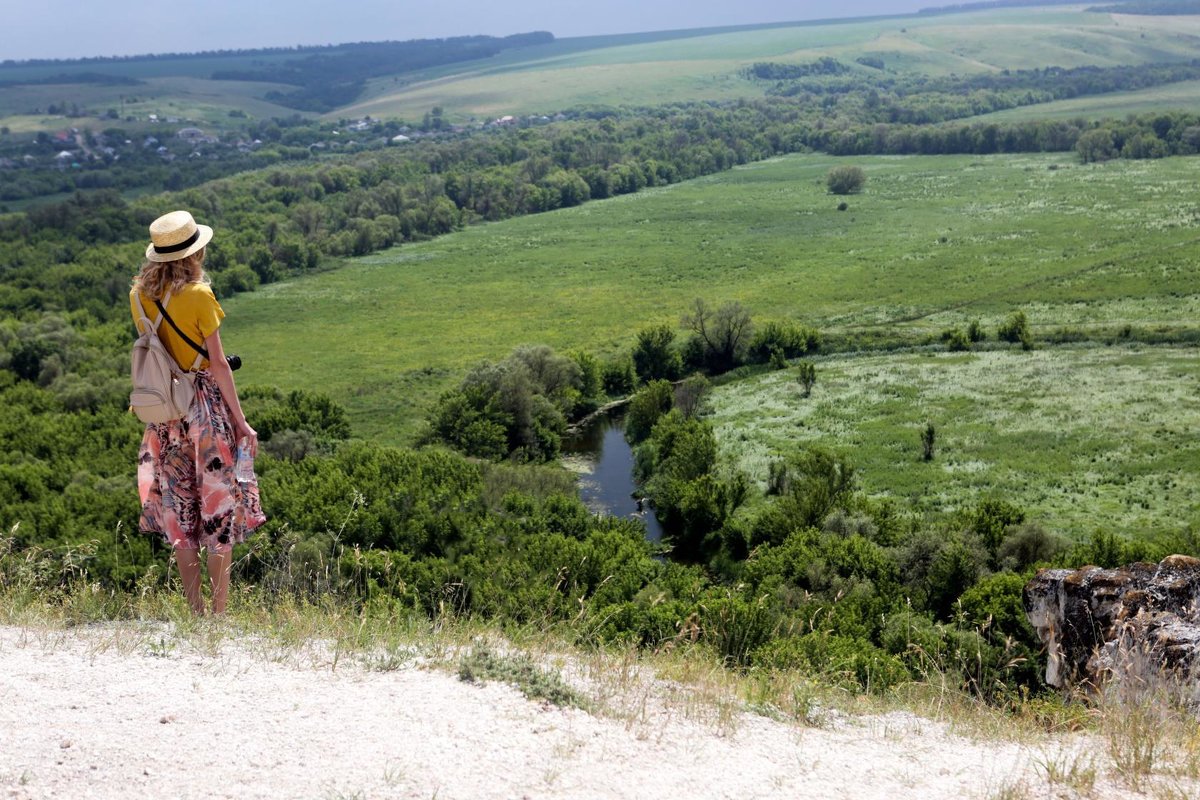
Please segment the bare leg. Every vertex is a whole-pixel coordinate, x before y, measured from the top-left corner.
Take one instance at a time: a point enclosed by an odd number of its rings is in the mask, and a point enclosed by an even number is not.
[[[215,615],[225,614],[232,561],[232,552],[221,553],[209,552],[207,563],[212,592],[212,610]]]
[[[174,553],[182,581],[184,594],[192,611],[198,616],[203,616],[205,611],[201,587],[201,565],[198,551],[194,549],[185,549],[175,548]]]

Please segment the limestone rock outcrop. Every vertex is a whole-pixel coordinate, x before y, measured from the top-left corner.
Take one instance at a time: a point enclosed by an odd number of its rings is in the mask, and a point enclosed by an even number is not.
[[[1136,563],[1115,570],[1089,566],[1076,569],[1042,569],[1024,588],[1024,609],[1047,651],[1046,683],[1062,688],[1080,685],[1100,686],[1117,671],[1127,672],[1133,664],[1137,671],[1165,672],[1194,677],[1200,669],[1200,559],[1174,554],[1158,564]]]

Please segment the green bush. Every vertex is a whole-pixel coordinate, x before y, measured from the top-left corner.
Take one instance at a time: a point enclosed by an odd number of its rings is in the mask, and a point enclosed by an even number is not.
[[[648,438],[653,428],[660,418],[672,408],[674,393],[670,382],[663,380],[654,380],[637,393],[631,401],[626,415],[625,428],[626,435],[631,442],[636,444]]]
[[[1000,340],[1012,343],[1020,343],[1024,350],[1032,349],[1033,343],[1032,335],[1026,315],[1021,311],[1017,311],[1008,317],[998,330],[997,335]]]
[[[757,328],[750,342],[747,353],[747,359],[752,363],[767,363],[774,352],[779,351],[785,357],[790,359],[812,354],[819,350],[821,342],[821,335],[816,329],[788,322],[770,321]]]
[[[756,650],[751,659],[754,666],[767,669],[797,670],[845,688],[868,691],[882,691],[911,679],[911,674],[899,658],[880,649],[869,642],[822,631],[817,631],[802,636],[774,639]]]
[[[841,165],[831,169],[827,175],[826,180],[827,187],[831,193],[839,195],[853,194],[861,191],[866,182],[866,174],[859,166]]]

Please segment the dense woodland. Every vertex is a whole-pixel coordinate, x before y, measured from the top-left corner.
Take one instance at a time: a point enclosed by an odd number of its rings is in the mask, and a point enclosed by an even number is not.
[[[1069,547],[1002,498],[938,519],[857,492],[853,463],[816,447],[774,463],[766,496],[750,504],[751,482],[718,462],[714,432],[701,413],[709,378],[754,365],[776,368],[832,346],[817,330],[753,317],[736,303],[678,309],[683,335],[669,325],[631,331],[629,352],[607,363],[588,353],[521,347],[502,362],[478,366],[431,409],[427,440],[414,450],[356,441],[341,408],[324,395],[290,387],[249,389],[244,404],[264,443],[259,467],[269,525],[239,556],[240,577],[289,594],[397,603],[416,612],[562,621],[584,641],[634,641],[653,648],[678,639],[706,641],[735,666],[798,667],[828,674],[852,688],[885,687],[936,666],[979,695],[1003,701],[1040,688],[1033,636],[1020,609],[1020,590],[1033,565],[1058,562],[1110,565],[1194,547],[1195,543],[1146,540],[1132,543],[1105,534]],[[779,154],[814,149],[837,154],[1073,151],[1082,161],[1200,153],[1200,116],[1166,112],[1107,122],[927,123],[962,117],[1027,96],[1042,99],[1186,79],[1198,66],[1039,71],[963,81],[866,82],[860,77],[881,67],[820,64],[804,75],[760,64],[779,95],[759,101],[622,111],[591,110],[552,125],[468,131],[367,152],[305,158],[212,180],[165,195],[129,200],[110,187],[0,218],[0,506],[0,550],[25,554],[3,560],[2,581],[29,570],[47,587],[67,587],[81,575],[107,589],[126,591],[161,580],[162,546],[138,533],[133,463],[142,427],[127,412],[129,323],[126,297],[150,221],[166,207],[185,207],[223,232],[207,264],[219,297],[335,265],[337,259],[444,234],[475,222],[541,212],[684,180]],[[628,432],[638,444],[638,474],[668,533],[669,553],[655,551],[636,522],[593,516],[576,498],[573,481],[553,465],[567,424],[611,397],[632,394]],[[303,125],[276,124],[272,151],[284,159],[290,135],[309,136]],[[156,166],[131,161],[128,185],[162,179]],[[1015,319],[1004,341],[1029,346]]]

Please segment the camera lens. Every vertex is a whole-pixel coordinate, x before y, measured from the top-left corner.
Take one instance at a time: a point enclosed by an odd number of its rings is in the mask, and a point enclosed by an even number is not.
[[[226,360],[232,372],[238,370],[242,365],[241,357],[235,354],[226,356]]]

